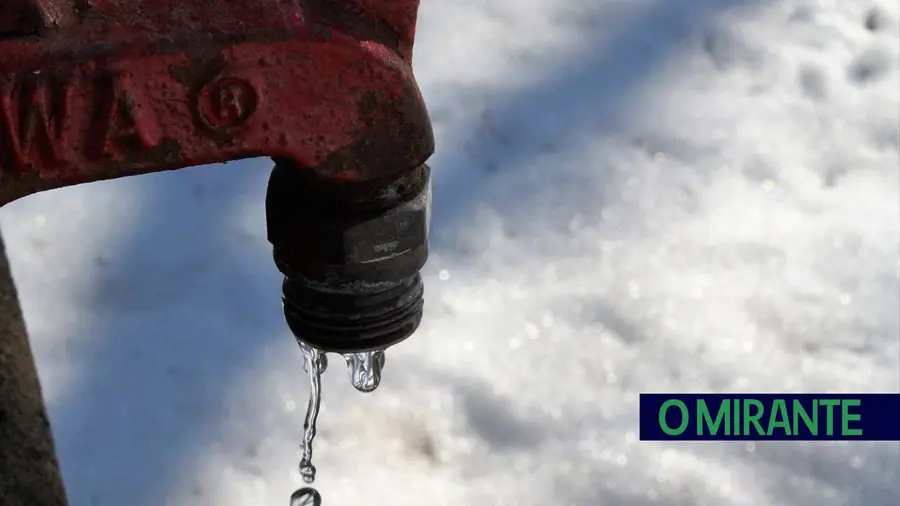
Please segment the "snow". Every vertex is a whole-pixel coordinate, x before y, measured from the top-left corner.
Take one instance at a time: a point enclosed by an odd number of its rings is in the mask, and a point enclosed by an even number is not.
[[[324,401],[314,459],[324,504],[654,506],[886,506],[900,499],[898,444],[853,443],[662,444],[637,442],[637,394],[649,391],[889,392],[900,386],[900,181],[899,6],[890,0],[423,0],[415,69],[432,114],[437,136],[433,255],[426,269],[427,315],[419,334],[388,351],[384,380],[374,394],[357,393],[337,359],[324,377]],[[47,192],[6,206],[0,216],[39,365],[72,506],[285,504],[300,481],[296,468],[307,390],[300,352],[281,319],[279,281],[265,237],[263,201],[270,163],[252,160]]]

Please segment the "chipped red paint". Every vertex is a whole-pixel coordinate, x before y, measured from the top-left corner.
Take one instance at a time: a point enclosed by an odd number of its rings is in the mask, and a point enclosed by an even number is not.
[[[303,168],[334,179],[362,181],[407,171],[423,163],[434,152],[433,136],[427,112],[411,70],[412,47],[419,0],[4,0],[0,9],[0,205],[34,192],[80,183],[258,156],[288,158]]]

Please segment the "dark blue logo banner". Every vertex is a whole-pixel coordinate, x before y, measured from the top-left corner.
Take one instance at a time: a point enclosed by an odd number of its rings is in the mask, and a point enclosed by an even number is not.
[[[696,441],[829,440],[900,441],[900,394],[743,394],[640,394],[640,439],[644,441],[666,441],[673,440]]]

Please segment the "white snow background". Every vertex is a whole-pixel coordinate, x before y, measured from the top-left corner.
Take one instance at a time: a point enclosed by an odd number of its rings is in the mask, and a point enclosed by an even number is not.
[[[388,352],[383,384],[370,396],[354,391],[338,358],[326,374],[315,461],[325,505],[826,506],[898,505],[900,458],[897,444],[757,443],[662,444],[637,442],[637,393],[651,391],[889,392],[899,388],[900,187],[898,183],[900,7],[892,0],[422,0],[414,67],[434,120],[437,138],[433,255],[426,269],[427,315],[419,333]],[[39,365],[72,506],[284,505],[300,482],[296,467],[307,392],[301,354],[281,317],[280,282],[265,236],[264,197],[270,163],[251,160],[47,192],[9,205],[0,214]]]

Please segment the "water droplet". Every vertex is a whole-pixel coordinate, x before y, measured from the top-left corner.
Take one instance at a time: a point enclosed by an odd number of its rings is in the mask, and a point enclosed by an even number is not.
[[[351,384],[359,391],[366,393],[374,391],[380,384],[382,370],[385,363],[385,354],[384,350],[376,350],[367,352],[343,354],[348,366]]]
[[[324,352],[301,342],[300,346],[304,356],[304,368],[308,374],[310,383],[310,396],[304,426],[304,436],[302,448],[302,454],[299,466],[299,470],[304,482],[308,484],[314,482],[316,470],[312,463],[312,444],[316,434],[316,422],[321,403],[321,375],[327,364]]]
[[[310,487],[306,487],[297,490],[291,495],[290,502],[290,506],[321,506],[321,494],[315,489]]]
[[[304,483],[311,484],[314,482],[316,473],[316,467],[310,463],[301,462],[298,468]]]

